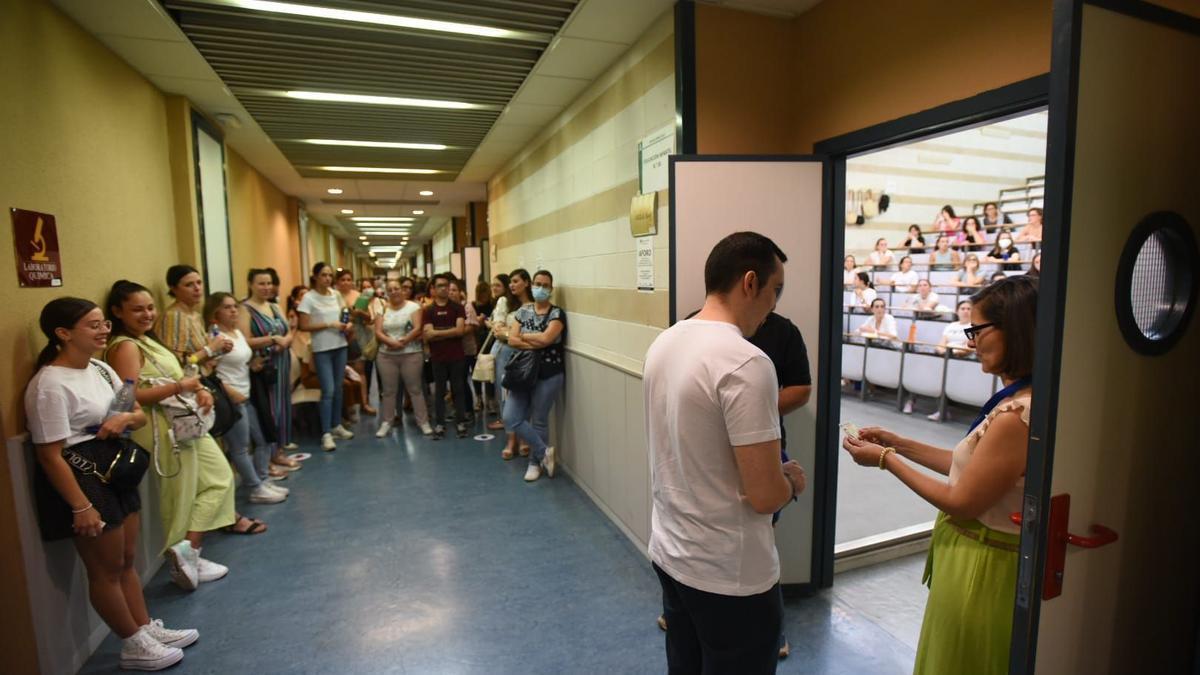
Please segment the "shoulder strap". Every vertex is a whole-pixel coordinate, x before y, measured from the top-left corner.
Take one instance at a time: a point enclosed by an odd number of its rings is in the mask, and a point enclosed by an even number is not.
[[[135,344],[142,354],[145,360],[149,362],[155,369],[159,371],[160,376],[165,378],[172,379],[165,370],[141,341],[125,336],[123,336],[114,341],[114,344],[121,341],[129,341]]]
[[[95,359],[89,359],[91,364],[93,365],[110,387],[115,387],[113,380],[109,372],[102,364],[102,363]]]

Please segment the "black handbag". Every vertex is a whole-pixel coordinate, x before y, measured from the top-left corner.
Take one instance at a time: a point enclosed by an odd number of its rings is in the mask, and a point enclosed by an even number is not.
[[[238,408],[232,401],[216,373],[215,372],[201,378],[201,384],[211,391],[214,400],[213,409],[215,420],[213,425],[208,434],[215,438],[220,437],[229,432],[242,416]]]
[[[541,357],[539,350],[517,350],[506,364],[502,386],[507,389],[514,391],[528,391],[534,388],[538,382]]]
[[[80,474],[94,476],[104,484],[121,489],[135,489],[140,483],[149,466],[150,453],[131,439],[121,437],[103,439],[92,439],[63,449],[62,454],[65,461]]]

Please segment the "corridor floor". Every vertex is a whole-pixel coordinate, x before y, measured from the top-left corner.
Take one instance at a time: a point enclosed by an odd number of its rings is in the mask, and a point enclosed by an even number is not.
[[[503,440],[428,440],[415,433],[393,432],[391,439],[375,440],[373,421],[358,424],[356,440],[340,442],[337,453],[325,454],[304,443],[315,455],[284,484],[293,491],[285,504],[266,506],[246,504],[239,490],[239,510],[269,522],[269,531],[257,536],[212,535],[206,543],[203,556],[231,567],[229,576],[186,594],[170,583],[164,566],[145,586],[151,613],[169,626],[198,628],[202,635],[174,672],[235,674],[244,673],[660,673],[666,670],[662,634],[654,624],[660,609],[660,589],[647,560],[564,474],[525,485],[522,461],[503,462],[498,456]],[[834,592],[785,600],[786,631],[792,645],[792,657],[780,663],[779,673],[910,673],[914,649]],[[116,672],[120,642],[110,634],[80,673]]]

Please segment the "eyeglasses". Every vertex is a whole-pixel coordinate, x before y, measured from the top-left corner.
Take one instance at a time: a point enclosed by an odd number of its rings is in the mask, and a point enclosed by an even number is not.
[[[987,322],[989,323],[977,324],[973,324],[964,328],[964,335],[968,341],[976,341],[979,333],[983,330],[998,325],[994,322]]]
[[[92,322],[86,325],[89,329],[94,331],[105,330],[111,330],[113,325],[111,321],[107,320]]]

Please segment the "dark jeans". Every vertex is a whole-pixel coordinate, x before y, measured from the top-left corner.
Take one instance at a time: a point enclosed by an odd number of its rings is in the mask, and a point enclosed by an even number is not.
[[[676,581],[653,563],[662,587],[664,615],[667,623],[666,644],[668,671],[671,675],[697,674],[710,675],[733,673],[750,675],[776,672],[782,616],[782,597],[778,583],[764,593],[750,596],[725,596],[695,589]]]
[[[456,413],[456,422],[460,424],[464,423],[466,418],[466,359],[461,359],[456,361],[444,362],[432,362],[433,379],[435,387],[434,404],[434,425],[444,427],[446,382],[449,380]]]

